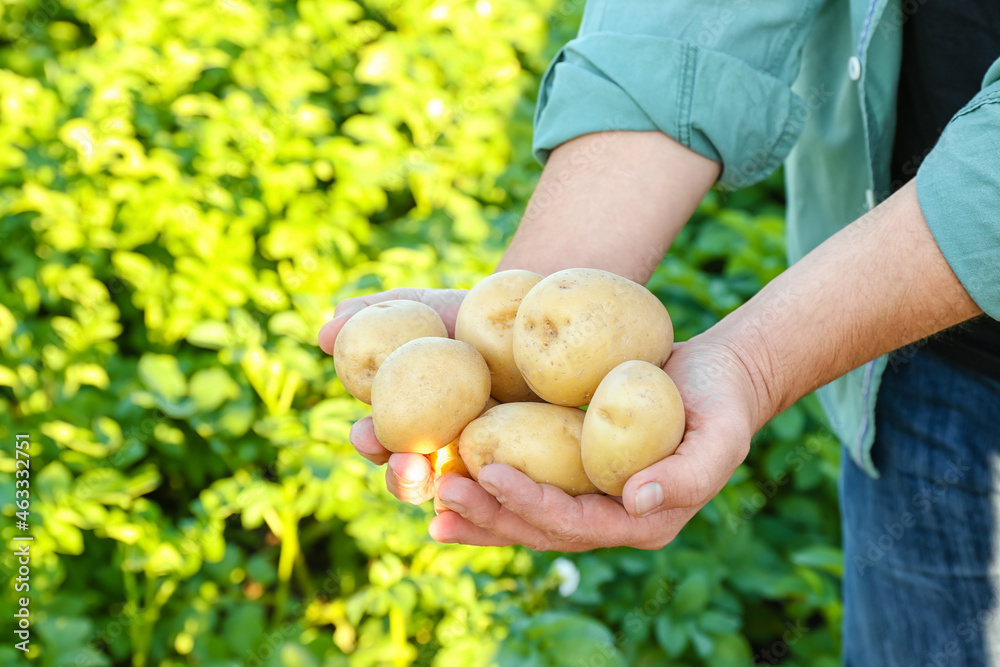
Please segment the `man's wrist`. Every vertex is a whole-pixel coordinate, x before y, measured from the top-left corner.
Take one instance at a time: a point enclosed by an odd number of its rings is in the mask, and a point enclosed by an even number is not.
[[[675,349],[675,354],[684,355],[686,365],[690,365],[693,372],[685,384],[700,401],[720,399],[728,402],[735,396],[742,409],[743,418],[735,425],[747,431],[748,438],[757,432],[771,416],[773,401],[770,397],[770,384],[768,380],[768,373],[761,360],[749,350],[744,340],[717,329],[718,326],[696,336]],[[664,368],[670,373],[670,360]]]
[[[752,433],[756,433],[771,419],[787,407],[784,402],[776,369],[776,358],[760,328],[746,322],[724,320],[712,328],[688,342],[702,346],[713,346],[722,351],[725,359],[724,367],[730,372],[729,382],[735,382],[738,389],[745,398],[749,412],[749,427]],[[705,382],[714,382],[716,378],[706,377]]]

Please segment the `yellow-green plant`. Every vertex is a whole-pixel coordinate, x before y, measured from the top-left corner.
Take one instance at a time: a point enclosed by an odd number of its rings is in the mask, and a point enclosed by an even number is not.
[[[332,361],[315,347],[315,335],[341,297],[400,286],[467,287],[493,268],[538,176],[529,148],[532,98],[545,65],[579,20],[580,0],[368,0],[174,0],[17,0],[0,3],[0,535],[9,546],[15,528],[15,433],[31,436],[31,649],[26,655],[14,647],[12,615],[0,615],[0,665],[83,666],[557,665],[746,664],[755,655],[787,655],[785,664],[836,665],[839,606],[834,444],[808,401],[774,421],[754,458],[671,546],[660,552],[607,551],[560,560],[519,549],[478,549],[433,543],[425,534],[430,509],[400,505],[385,492],[380,471],[358,457],[348,443],[349,424],[366,413],[336,382]],[[681,339],[709,326],[781,270],[781,212],[774,180],[752,191],[709,197],[650,285],[670,306]],[[14,608],[16,564],[7,548],[0,562],[3,608]],[[567,586],[567,568],[580,574],[579,587]]]

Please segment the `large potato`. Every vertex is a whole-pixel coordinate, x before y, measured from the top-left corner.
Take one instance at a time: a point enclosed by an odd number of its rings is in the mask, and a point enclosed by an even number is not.
[[[581,436],[581,450],[583,465],[590,480],[603,491],[612,495],[621,495],[625,484],[632,475],[673,453],[681,442],[685,428],[685,414],[681,397],[671,378],[659,367],[643,361],[628,361],[611,370],[598,387],[587,409]]]
[[[473,479],[477,479],[483,466],[493,463],[503,463],[518,469],[536,482],[554,485],[572,496],[596,492],[597,488],[587,477],[581,461],[579,440],[585,413],[578,409],[530,402],[502,404],[493,408],[469,424],[459,438],[459,453]]]
[[[671,354],[674,330],[664,305],[643,286],[611,273],[593,269],[568,269],[543,278],[522,300],[515,320],[513,341],[515,362],[531,389],[545,401],[562,406],[582,406],[588,404],[599,383],[609,371],[625,360],[643,360],[661,366]]]
[[[385,448],[393,452],[408,452],[428,454],[445,446],[459,436],[463,428],[483,411],[490,397],[490,376],[485,361],[473,347],[465,343],[445,338],[422,338],[405,343],[387,357],[375,375],[371,391],[373,424],[376,437]]]
[[[442,320],[432,308],[424,304],[408,300],[391,300],[369,306],[351,317],[339,332],[334,347],[335,368],[339,379],[347,390],[358,400],[371,404],[371,386],[376,373],[383,361],[400,346],[414,339],[426,337],[448,337],[446,328]]]
[[[491,275],[474,286],[464,299],[457,316],[454,338],[472,344],[483,356],[491,372],[492,387],[491,392],[496,399],[504,403],[538,400],[523,378],[514,361],[513,350],[513,329],[515,317],[522,299],[527,292],[542,279],[540,275],[529,271],[511,270]]]

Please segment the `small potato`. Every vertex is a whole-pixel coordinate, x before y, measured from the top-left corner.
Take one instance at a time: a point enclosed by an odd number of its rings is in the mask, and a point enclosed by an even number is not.
[[[464,427],[484,411],[489,398],[490,382],[489,369],[481,356],[471,345],[446,338],[422,338],[404,343],[385,359],[375,376],[371,390],[373,426],[377,439],[389,451],[428,454],[445,446],[458,437]]]
[[[391,300],[369,306],[352,316],[339,332],[334,347],[335,368],[339,379],[352,396],[371,405],[371,386],[376,373],[382,363],[392,352],[405,343],[418,338],[429,337],[448,338],[446,327],[433,308],[419,302],[407,300]]]
[[[468,470],[459,453],[459,439],[457,438],[446,446],[427,455],[436,478],[452,472],[471,478]],[[482,414],[499,404],[494,398],[490,397]]]
[[[578,409],[533,402],[502,404],[491,409],[466,427],[459,440],[459,452],[472,478],[476,480],[483,466],[493,463],[503,463],[518,469],[536,482],[554,485],[572,496],[596,492],[597,488],[587,477],[581,461],[579,440],[585,413]]]
[[[456,473],[468,478],[471,477],[468,470],[459,453],[459,441],[457,438],[444,447],[436,451],[429,454],[430,463],[436,478],[449,473]]]
[[[535,393],[549,403],[566,406],[587,406],[598,385],[609,371],[626,360],[643,360],[662,366],[671,353],[673,341],[672,322],[663,304],[643,286],[609,272],[592,269],[568,269],[553,274],[540,281],[522,300],[514,324],[514,359],[525,380]]]
[[[581,439],[581,449],[583,464],[589,479],[601,490],[611,495],[621,495],[625,484],[633,474],[672,454],[680,444],[685,430],[685,413],[681,397],[671,378],[659,367],[643,361],[627,361],[616,367],[601,381],[586,412]]]
[[[539,274],[522,270],[508,270],[488,276],[472,288],[465,298],[458,313],[455,328],[455,338],[473,345],[483,356],[491,372],[492,387],[491,392],[496,399],[504,403],[540,400],[528,386],[514,362],[513,349],[513,325],[521,300],[543,277]]]

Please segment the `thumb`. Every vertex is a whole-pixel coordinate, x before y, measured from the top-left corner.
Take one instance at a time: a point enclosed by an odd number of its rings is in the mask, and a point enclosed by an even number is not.
[[[668,509],[689,508],[699,508],[705,504],[723,488],[746,453],[746,449],[740,447],[731,438],[721,437],[717,432],[708,437],[701,437],[697,431],[689,431],[675,453],[634,474],[625,485],[622,496],[624,506],[631,515],[638,517],[646,517]],[[742,450],[743,457],[737,453]]]
[[[338,315],[324,325],[321,329],[318,336],[318,343],[320,348],[328,354],[332,355],[334,351],[335,341],[340,331],[354,312],[349,312]]]

